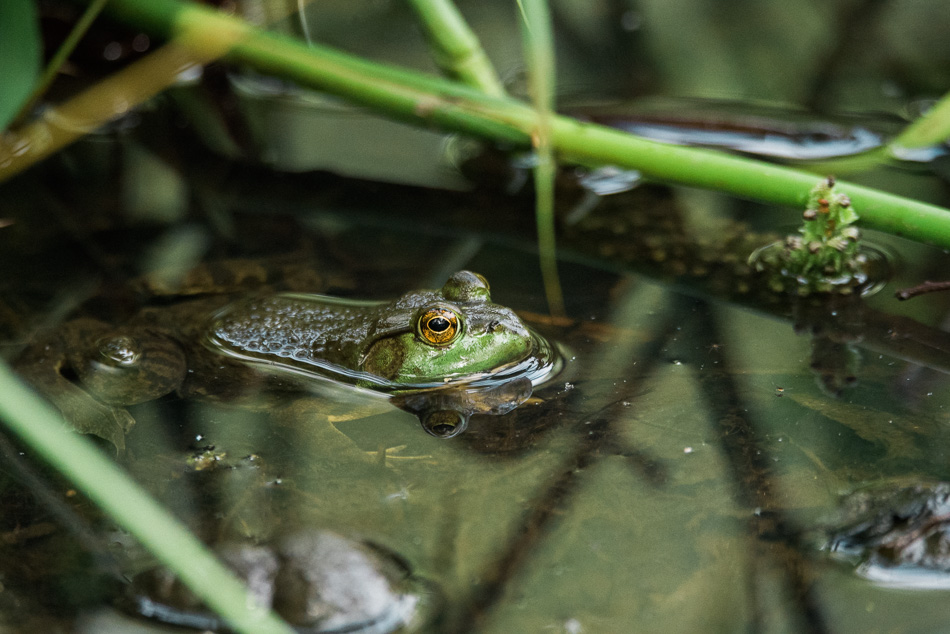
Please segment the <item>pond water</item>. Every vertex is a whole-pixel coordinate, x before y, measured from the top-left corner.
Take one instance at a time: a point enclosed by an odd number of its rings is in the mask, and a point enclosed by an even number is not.
[[[319,290],[346,297],[385,298],[416,288],[437,287],[457,268],[479,271],[491,282],[494,301],[515,308],[533,328],[561,347],[566,361],[560,374],[535,389],[531,400],[504,416],[474,415],[468,430],[450,441],[429,436],[411,414],[352,391],[242,395],[229,400],[169,396],[129,408],[135,422],[117,459],[141,483],[210,543],[237,539],[265,541],[276,535],[315,527],[380,545],[406,563],[424,595],[414,627],[426,631],[621,631],[635,625],[639,631],[935,631],[945,620],[940,590],[895,589],[857,574],[855,561],[836,558],[823,548],[841,494],[890,480],[930,482],[947,478],[945,377],[949,336],[939,328],[940,296],[899,305],[891,289],[912,282],[920,266],[940,268],[938,253],[916,254],[892,239],[886,248],[903,255],[897,278],[876,296],[819,302],[766,299],[749,288],[745,264],[724,256],[700,270],[683,255],[683,193],[648,186],[606,200],[566,234],[561,271],[567,315],[548,316],[536,255],[518,233],[517,198],[478,193],[510,220],[480,231],[467,196],[325,178],[317,194],[330,202],[297,198],[311,188],[308,179],[256,174],[256,184],[287,208],[261,216],[254,194],[239,185],[217,192],[245,200],[230,211],[230,231],[222,238],[201,218],[189,224],[37,229],[42,221],[27,179],[7,186],[8,199],[25,201],[15,226],[42,239],[16,243],[4,253],[7,356],[12,359],[39,327],[51,327],[77,312],[120,321],[144,303],[181,301],[129,294],[125,287],[141,268],[141,251],[193,230],[206,242],[205,260],[271,266],[276,285],[296,275]],[[44,472],[25,452],[5,474],[6,544],[3,549],[5,613],[36,626],[79,612],[78,631],[126,631],[146,626],[110,606],[123,591],[111,576],[150,567],[149,559],[76,496],[63,498],[60,480],[40,478],[35,499],[22,488],[23,473]],[[652,231],[619,226],[636,215],[658,218]],[[623,254],[641,242],[654,245],[643,262]],[[448,221],[440,225],[427,216],[437,200]],[[619,243],[597,232],[606,217]],[[772,236],[748,232],[744,241],[766,243]],[[456,214],[469,214],[469,227],[450,221]]]
[[[181,123],[200,109],[183,92],[80,142],[0,187],[0,355],[32,380],[48,370],[75,389],[81,378],[51,353],[41,365],[24,363],[24,351],[82,317],[120,325],[147,311],[197,327],[229,301],[266,292],[317,292],[347,299],[386,300],[417,289],[439,289],[455,271],[474,270],[489,280],[493,302],[512,308],[528,326],[559,349],[563,367],[495,416],[475,407],[465,432],[442,439],[421,423],[426,407],[345,385],[284,386],[212,363],[188,366],[188,386],[114,411],[90,424],[88,437],[209,545],[239,544],[241,566],[255,558],[311,572],[339,559],[322,583],[388,604],[390,619],[346,629],[362,617],[356,602],[325,631],[387,632],[401,621],[410,632],[938,632],[950,628],[946,607],[950,587],[950,389],[950,293],[897,301],[895,290],[950,275],[947,252],[869,231],[863,236],[888,257],[890,270],[884,286],[868,296],[798,297],[772,291],[747,262],[752,252],[795,230],[800,214],[715,194],[622,178],[621,192],[600,198],[578,186],[576,170],[564,169],[558,182],[558,267],[566,310],[552,315],[539,268],[529,177],[496,151],[475,152],[460,140],[374,122],[348,150],[361,115],[304,99],[280,85],[211,68],[212,96],[236,99],[253,124],[227,159],[206,126]],[[142,616],[143,605],[166,620],[201,611],[134,541],[13,437],[0,439],[0,632],[180,632]],[[798,159],[857,151],[819,144],[841,127],[799,111],[778,123],[774,110],[750,105],[760,97],[789,97],[760,68],[763,94],[734,89],[726,130],[685,138],[681,126],[711,110],[720,122],[725,104],[663,101],[662,134],[682,143],[717,144],[751,153],[761,146],[735,137],[735,121],[779,129],[769,157]],[[947,155],[936,151],[930,162],[876,168],[865,180],[947,205]],[[681,94],[719,96],[719,74],[681,68],[675,50],[693,43],[669,39],[673,57],[644,56]],[[619,13],[625,32],[651,25],[643,52],[690,26],[647,2]],[[615,49],[593,47],[596,27],[562,6],[559,27],[575,34],[566,47],[595,65]],[[323,157],[314,159],[297,126],[310,110],[320,110]],[[845,133],[876,144],[901,126],[873,117]],[[640,62],[603,71],[602,81],[652,85]],[[809,107],[827,106],[830,78],[818,71]],[[856,73],[845,84],[857,94],[879,80]],[[737,62],[758,56],[753,42],[733,52]],[[584,66],[574,58],[565,72],[576,81]]]

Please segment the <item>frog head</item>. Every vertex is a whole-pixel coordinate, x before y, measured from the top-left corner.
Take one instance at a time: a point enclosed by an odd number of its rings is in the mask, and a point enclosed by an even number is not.
[[[531,332],[512,310],[491,302],[488,282],[481,275],[468,271],[460,271],[452,276],[439,291],[420,291],[406,294],[390,304],[388,309],[382,313],[364,344],[358,368],[397,383],[413,384],[444,381],[479,375],[522,360],[531,355],[535,345]]]

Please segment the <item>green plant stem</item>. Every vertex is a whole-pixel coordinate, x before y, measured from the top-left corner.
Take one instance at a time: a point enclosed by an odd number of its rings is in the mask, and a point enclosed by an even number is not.
[[[83,36],[109,0],[92,0],[75,24],[68,35],[47,65],[39,81],[28,99],[17,115],[14,121],[20,121],[30,112],[37,101],[46,91],[55,78],[59,70],[71,54]]]
[[[448,76],[455,78],[470,86],[477,88],[486,94],[496,96],[505,96],[505,90],[495,70],[477,37],[467,24],[455,5],[451,0],[410,0],[424,27],[437,63]]]
[[[554,213],[554,196],[556,169],[556,162],[551,141],[551,127],[555,90],[555,68],[553,38],[550,16],[546,0],[518,0],[522,18],[521,25],[522,37],[529,74],[530,93],[537,116],[537,126],[531,136],[535,154],[536,163],[533,169],[535,192],[536,219],[540,265],[550,312],[555,315],[564,315],[564,300],[557,269],[556,232]]]
[[[820,175],[843,175],[865,171],[893,160],[907,160],[909,151],[935,146],[950,139],[950,93],[947,93],[924,114],[909,124],[887,144],[852,156],[807,162],[801,166]]]
[[[185,528],[171,516],[112,462],[104,457],[89,441],[75,433],[67,431],[65,422],[51,407],[15,376],[8,365],[0,363],[0,420],[47,461],[73,482],[96,504],[140,541],[236,630],[244,633],[292,634],[293,630],[267,610],[250,606],[246,588]]]
[[[894,156],[900,156],[901,149],[913,149],[935,145],[950,139],[950,92],[948,92],[932,107],[928,111],[908,125],[889,145]]]
[[[215,46],[229,59],[377,109],[389,116],[529,147],[530,135],[537,125],[537,112],[514,99],[493,97],[459,83],[356,58],[325,47],[304,45],[279,35],[266,33],[208,8],[174,0],[111,0],[106,10],[136,26],[172,37],[181,36],[180,42],[202,53]],[[659,143],[593,124],[556,115],[552,119],[552,144],[562,160],[588,165],[615,165],[639,170],[648,179],[718,190],[742,197],[801,208],[814,182],[813,173],[713,151]],[[838,185],[862,209],[861,225],[950,249],[950,210],[843,181]]]

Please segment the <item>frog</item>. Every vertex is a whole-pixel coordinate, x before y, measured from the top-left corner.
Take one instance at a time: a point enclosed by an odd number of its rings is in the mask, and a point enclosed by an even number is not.
[[[430,387],[474,377],[527,358],[538,350],[535,335],[512,310],[491,302],[488,282],[479,274],[462,270],[451,277],[440,290],[411,291],[390,302],[344,300],[322,295],[285,293],[234,304],[217,314],[210,331],[211,345],[225,354],[251,362],[305,370],[314,369],[346,374],[348,370],[359,385],[400,390],[412,387]]]
[[[950,482],[906,476],[866,484],[842,496],[839,509],[835,516],[823,522],[817,535],[817,544],[834,558],[853,567],[859,576],[893,587],[944,589],[950,587],[950,494]]]
[[[472,271],[458,271],[438,290],[413,290],[391,301],[363,301],[318,294],[265,292],[239,298],[201,297],[178,303],[148,307],[118,327],[86,317],[74,319],[32,346],[15,365],[23,376],[53,401],[78,432],[100,435],[122,450],[123,438],[134,422],[126,407],[172,394],[227,399],[251,380],[271,388],[302,388],[318,382],[342,383],[389,397],[400,396],[394,403],[410,402],[427,432],[444,438],[462,433],[472,412],[503,413],[530,397],[530,387],[547,379],[559,365],[557,349],[528,327],[511,309],[492,302],[488,280]],[[405,394],[438,393],[431,408]],[[495,389],[506,382],[515,382],[515,390]]]
[[[408,564],[401,556],[379,545],[351,538],[329,530],[309,528],[274,537],[266,541],[233,540],[217,544],[214,550],[225,564],[247,584],[249,593],[260,606],[272,609],[299,632],[389,632],[408,626],[417,627],[433,617],[435,605],[424,597],[432,594],[432,587],[413,575]],[[158,567],[144,570],[132,576],[119,606],[132,613],[158,622],[205,631],[230,631],[226,623],[205,607],[168,568]]]

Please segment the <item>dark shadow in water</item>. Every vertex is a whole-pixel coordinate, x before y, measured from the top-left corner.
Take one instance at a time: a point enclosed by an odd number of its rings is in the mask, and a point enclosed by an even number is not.
[[[628,415],[632,408],[624,403],[634,404],[641,391],[633,381],[626,388],[630,394],[623,394],[595,412],[574,414],[574,421],[570,428],[573,439],[573,451],[568,454],[550,482],[535,500],[526,504],[527,512],[512,538],[494,560],[488,563],[480,577],[482,582],[467,599],[460,599],[454,632],[478,632],[486,616],[502,601],[509,584],[517,584],[519,575],[549,533],[554,522],[568,510],[583,480],[583,472],[605,456],[618,455],[626,457],[631,468],[652,486],[657,487],[665,482],[665,470],[662,464],[645,452],[618,439],[614,424],[621,419],[614,411],[623,408]],[[649,376],[662,357],[662,353],[675,333],[675,316],[678,311],[670,307],[653,336],[648,337],[645,346],[630,357],[627,373]]]
[[[105,604],[116,594],[123,580],[123,574],[118,560],[104,536],[96,530],[82,509],[88,505],[84,497],[71,492],[70,485],[41,465],[34,463],[29,452],[22,451],[4,434],[0,433],[0,506],[3,510],[3,520],[0,532],[0,568],[3,572],[3,590],[0,594],[0,630],[21,632],[58,631],[63,627],[58,619],[74,605]]]
[[[720,348],[708,349],[708,342],[724,339],[708,303],[703,302],[696,305],[695,317],[685,330],[685,337],[694,339],[691,349],[708,351],[702,371],[697,374],[705,405],[717,427],[717,431],[735,483],[735,499],[741,509],[755,510],[747,527],[756,552],[747,581],[753,609],[751,631],[763,631],[765,627],[757,577],[764,573],[766,561],[779,567],[788,593],[802,621],[800,631],[819,634],[829,631],[808,576],[809,563],[803,555],[797,537],[801,532],[795,529],[776,497],[774,480],[767,451],[756,436],[756,423],[749,414],[751,410],[741,398],[727,359]]]
[[[63,501],[62,496],[54,490],[54,485],[50,483],[49,474],[40,474],[29,462],[28,458],[14,446],[5,434],[0,433],[0,451],[5,471],[21,484],[44,510],[54,518],[57,524],[53,530],[63,527],[93,556],[96,564],[95,569],[118,579],[122,579],[122,572],[116,559],[104,541],[88,522]],[[30,527],[22,527],[25,531],[29,532]]]

